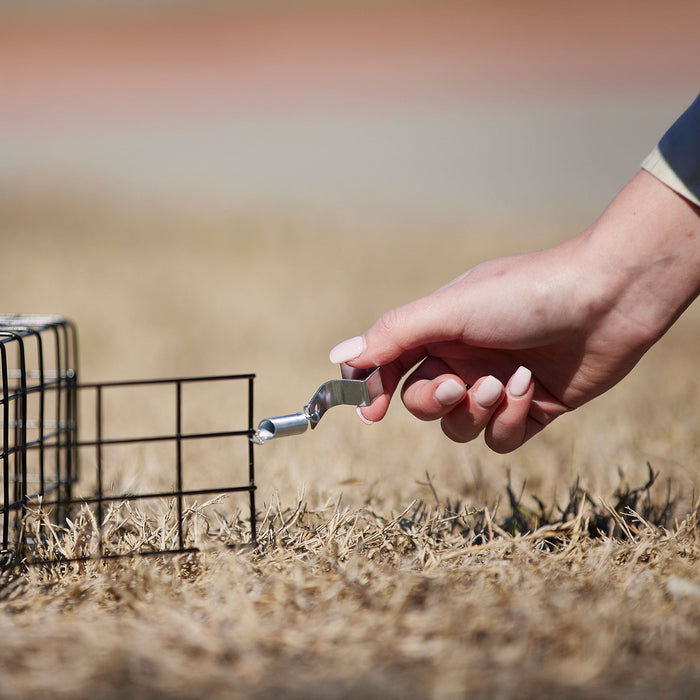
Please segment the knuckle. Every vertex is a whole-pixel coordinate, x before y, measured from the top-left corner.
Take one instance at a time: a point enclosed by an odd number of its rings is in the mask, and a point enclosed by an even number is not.
[[[409,396],[402,396],[402,400],[406,408],[413,416],[422,421],[432,421],[440,418],[439,410],[423,401],[420,401],[417,397]]]
[[[467,436],[461,435],[452,431],[452,430],[444,424],[441,424],[442,430],[446,437],[454,442],[459,443],[464,443],[469,442],[472,438]]]
[[[441,431],[451,440],[457,443],[466,443],[476,438],[480,431],[472,425],[468,426],[461,424],[457,424],[451,413],[441,419]]]
[[[501,443],[496,441],[491,438],[487,437],[485,441],[488,447],[494,452],[498,454],[507,454],[514,451],[519,445],[513,445]]]
[[[485,441],[488,447],[493,451],[499,454],[506,454],[512,452],[522,445],[524,440],[524,431],[518,429],[518,426],[510,426],[500,425],[494,427],[486,432],[485,437]]]
[[[394,308],[387,311],[380,316],[375,325],[375,327],[381,334],[393,337],[400,327],[400,315],[397,309]]]

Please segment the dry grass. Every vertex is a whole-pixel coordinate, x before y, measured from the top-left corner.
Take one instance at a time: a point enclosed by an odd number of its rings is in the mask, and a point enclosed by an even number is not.
[[[394,406],[387,421],[367,429],[350,410],[335,409],[313,433],[266,445],[258,451],[260,546],[255,552],[228,548],[246,529],[234,499],[192,506],[189,534],[205,551],[196,557],[134,559],[4,573],[0,579],[0,698],[70,698],[388,697],[688,697],[700,688],[700,556],[697,344],[700,316],[693,308],[622,385],[576,414],[565,417],[515,455],[493,456],[480,442],[461,447],[444,441],[435,426],[419,424]],[[88,380],[256,371],[256,416],[296,410],[334,369],[327,363],[327,348],[366,327],[381,310],[432,289],[485,257],[539,246],[571,232],[571,223],[553,220],[512,240],[480,221],[425,236],[418,225],[376,235],[344,225],[290,218],[178,209],[174,213],[92,204],[66,197],[16,193],[0,203],[3,249],[2,310],[64,313],[78,321],[84,378]],[[112,513],[115,542],[164,541],[173,525],[165,503],[160,520],[132,505]],[[83,551],[94,537],[94,521],[86,512],[48,544],[46,553]],[[125,467],[125,480],[158,475],[157,459]]]

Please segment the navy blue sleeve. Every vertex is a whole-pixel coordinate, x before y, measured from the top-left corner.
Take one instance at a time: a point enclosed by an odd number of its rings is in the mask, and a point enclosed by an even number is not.
[[[657,145],[662,156],[672,170],[696,200],[700,200],[700,94],[691,105],[668,130]]]

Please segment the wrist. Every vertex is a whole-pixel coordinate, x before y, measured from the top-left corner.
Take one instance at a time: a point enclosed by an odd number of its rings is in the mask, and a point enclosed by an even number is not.
[[[618,195],[597,221],[580,236],[590,263],[582,268],[594,271],[586,285],[593,297],[591,307],[604,314],[616,313],[625,332],[634,335],[639,346],[649,346],[658,340],[695,298],[700,290],[700,209],[669,188],[649,173],[642,171],[636,175]]]

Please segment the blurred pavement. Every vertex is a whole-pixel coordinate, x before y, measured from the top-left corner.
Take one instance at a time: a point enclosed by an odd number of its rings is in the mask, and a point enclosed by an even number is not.
[[[674,0],[664,4],[623,0],[576,3],[529,0],[522,2],[434,2],[269,6],[222,4],[186,12],[163,9],[150,12],[60,17],[45,13],[5,18],[0,25],[0,187],[7,191],[45,189],[96,195],[281,213],[308,212],[360,222],[444,218],[452,221],[578,218],[584,223],[593,218],[632,174],[666,128],[697,93],[700,64],[696,30],[700,23],[700,3]]]

